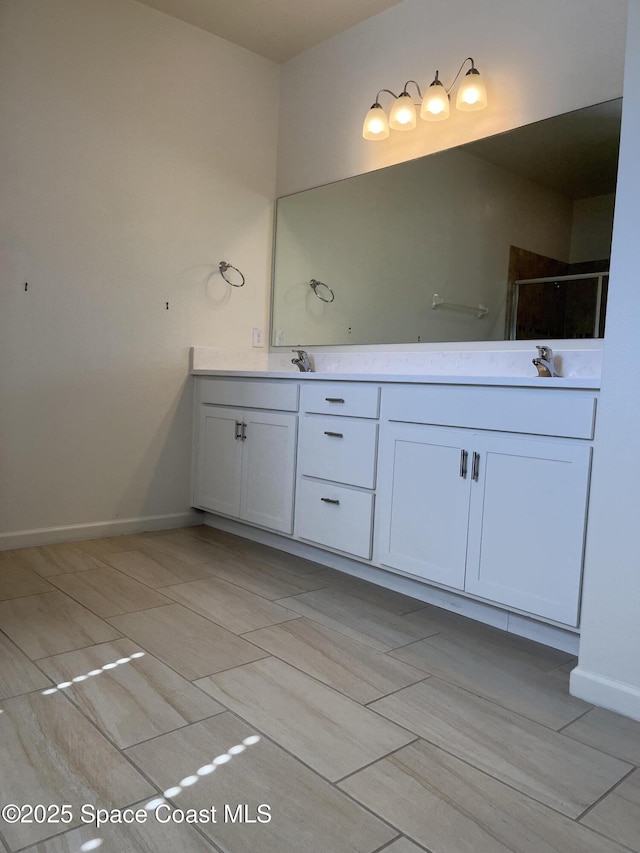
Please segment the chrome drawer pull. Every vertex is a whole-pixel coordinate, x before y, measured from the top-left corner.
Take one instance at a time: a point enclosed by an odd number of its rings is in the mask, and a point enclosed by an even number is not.
[[[334,437],[343,438],[343,433],[336,432],[330,431],[324,431],[324,435],[331,437]]]
[[[334,403],[343,403],[346,401],[342,398],[325,397],[325,401],[327,402]]]
[[[468,452],[462,448],[460,459],[460,474],[459,474],[461,478],[466,478],[467,472],[467,468]]]
[[[326,503],[335,505],[339,505],[340,501],[338,499],[334,499],[328,498],[323,497],[322,499],[321,497],[321,501]]]
[[[472,479],[476,481],[479,479],[480,454],[476,452],[473,453],[472,472]]]
[[[242,438],[241,430],[242,426],[242,422],[236,421],[235,424],[235,439],[239,439]]]

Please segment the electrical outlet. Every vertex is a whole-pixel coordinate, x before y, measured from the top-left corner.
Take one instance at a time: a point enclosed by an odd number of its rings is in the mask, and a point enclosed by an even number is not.
[[[275,346],[283,346],[285,342],[285,332],[281,329],[276,330],[275,341]]]
[[[253,347],[259,348],[264,347],[264,334],[262,328],[254,327],[253,330]]]

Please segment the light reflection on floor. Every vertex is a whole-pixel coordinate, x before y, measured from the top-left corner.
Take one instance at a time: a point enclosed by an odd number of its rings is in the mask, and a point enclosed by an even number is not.
[[[179,784],[168,788],[163,792],[164,796],[154,798],[145,804],[144,809],[148,812],[152,812],[166,802],[166,798],[176,798],[184,789],[197,783],[199,779],[212,773],[220,766],[230,762],[233,757],[246,751],[247,747],[257,744],[262,738],[258,735],[252,735],[243,739],[241,743],[230,747],[227,752],[219,755],[212,759],[211,763],[202,766],[196,770],[194,774],[188,776],[181,780]],[[97,837],[82,844],[79,849],[80,853],[97,849],[104,843],[104,839]],[[123,658],[122,662],[126,662]]]
[[[233,757],[245,752],[247,747],[257,744],[262,738],[258,735],[252,735],[247,737],[240,743],[229,748],[227,752],[214,757],[210,763],[202,765],[194,774],[185,777],[177,785],[171,786],[163,792],[163,796],[154,798],[145,804],[144,808],[147,812],[151,812],[166,802],[166,798],[173,798],[179,795],[185,788],[193,786],[202,778],[212,773],[219,767],[231,761]],[[60,682],[55,686],[41,691],[41,695],[51,695],[106,672],[145,656],[146,652],[136,652],[127,657],[123,657],[83,674],[74,677],[70,680]],[[101,847],[104,843],[104,838],[96,837],[81,844],[77,853],[88,853]],[[5,712],[0,708],[0,714]]]
[[[78,675],[70,680],[61,682],[53,688],[49,688],[41,691],[42,695],[51,695],[61,690],[69,687],[76,683],[80,683],[90,678],[101,674],[106,671],[112,670],[118,666],[128,663],[135,659],[145,656],[146,652],[134,652],[131,656],[120,658],[116,661],[105,664],[103,667],[92,670],[85,674]]]
[[[227,763],[236,755],[240,754],[245,751],[247,747],[258,743],[261,738],[257,735],[253,735],[244,739],[241,744],[233,745],[227,752],[217,756],[208,764],[202,766],[196,770],[194,775],[188,776],[181,780],[179,784],[171,787],[164,791],[164,797],[172,798],[180,794],[184,788],[192,786],[199,781],[199,779],[214,772],[217,767]],[[152,811],[165,801],[164,798],[155,798],[145,805],[145,809]]]

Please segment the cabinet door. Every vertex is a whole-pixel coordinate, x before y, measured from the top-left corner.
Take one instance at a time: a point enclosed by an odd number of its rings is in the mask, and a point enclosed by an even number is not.
[[[591,448],[567,443],[529,439],[516,439],[475,434],[474,449],[480,453],[480,467],[477,481],[473,481],[470,511],[468,557],[465,589],[476,595],[569,625],[577,625],[583,556]]]
[[[297,415],[281,414],[256,411],[244,413],[244,440],[240,441],[243,450],[241,488],[241,517],[246,521],[281,532],[291,533],[293,528],[293,505],[297,420]]]
[[[376,522],[377,559],[383,564],[461,590],[464,582],[470,488],[470,473],[464,471],[462,454],[468,444],[468,432],[406,424],[385,424],[381,430],[378,516]]]
[[[235,436],[241,434],[238,425],[242,423],[243,413],[239,410],[200,405],[197,448],[194,477],[194,505],[203,509],[235,517],[240,516],[240,496],[242,441]]]

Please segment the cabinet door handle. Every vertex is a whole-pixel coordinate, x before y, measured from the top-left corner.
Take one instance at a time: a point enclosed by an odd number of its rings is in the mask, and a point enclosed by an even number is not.
[[[340,501],[338,499],[334,499],[323,497],[322,499],[321,497],[321,501],[326,503],[335,505],[339,505]]]
[[[235,425],[235,438],[236,440],[241,438],[242,437],[242,433],[241,429],[242,427],[242,423],[236,420]]]
[[[242,428],[240,437],[243,441],[247,438],[246,434],[247,424],[243,422],[241,425]]]
[[[468,452],[462,448],[460,456],[460,470],[459,474],[461,478],[466,478],[467,472]]]
[[[324,435],[331,437],[343,438],[343,433],[336,432],[330,431],[324,431]]]
[[[476,481],[479,479],[480,454],[476,452],[473,453],[472,472],[472,479]]]
[[[343,398],[326,397],[325,400],[326,402],[335,403],[343,403],[345,402],[344,398]]]

